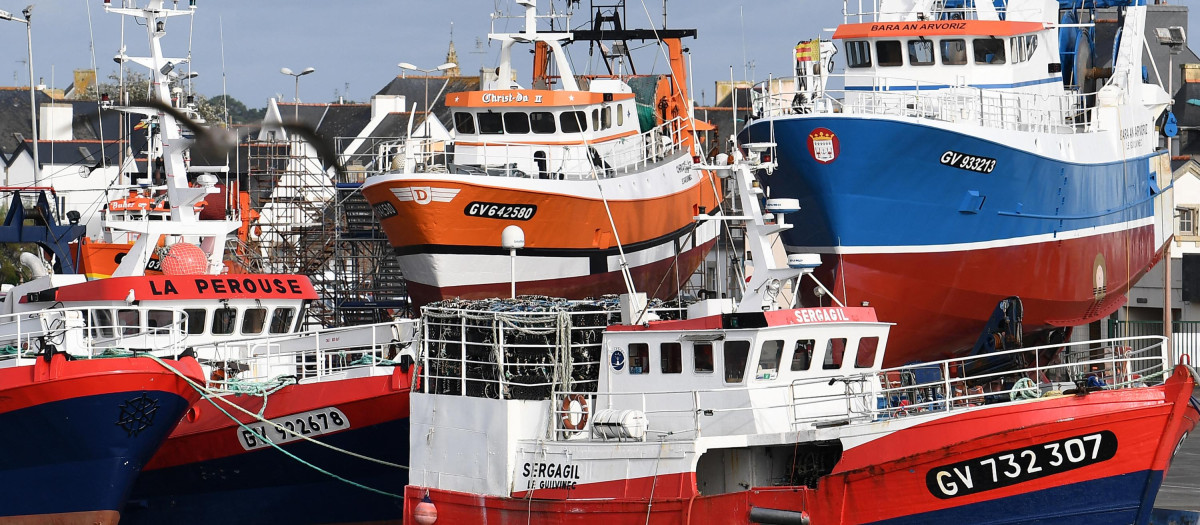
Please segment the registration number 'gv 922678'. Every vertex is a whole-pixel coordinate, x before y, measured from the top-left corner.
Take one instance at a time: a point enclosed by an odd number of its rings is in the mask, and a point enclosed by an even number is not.
[[[274,425],[263,423],[253,423],[237,428],[239,435],[239,442],[245,450],[251,450],[268,447],[272,444],[283,444],[303,439],[301,436],[310,437],[350,429],[350,423],[345,414],[335,407],[328,407],[269,419]]]
[[[1116,435],[1108,430],[996,453],[932,469],[926,475],[927,488],[935,496],[942,499],[949,499],[1009,486],[1068,471],[1109,460],[1115,456],[1118,446]]]

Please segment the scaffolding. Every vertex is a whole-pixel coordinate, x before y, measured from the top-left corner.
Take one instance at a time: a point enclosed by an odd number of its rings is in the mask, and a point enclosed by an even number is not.
[[[298,137],[270,138],[243,143],[247,176],[244,183],[249,195],[249,206],[259,214],[243,244],[239,245],[239,257],[247,271],[302,274],[309,277],[320,297],[309,307],[309,323],[330,327],[382,322],[408,313],[407,295],[401,275],[386,238],[379,227],[379,219],[359,191],[362,180],[373,172],[351,156],[341,160],[343,164],[354,168],[338,175],[326,169],[309,144]],[[360,139],[337,139],[338,151],[345,151],[343,141]]]

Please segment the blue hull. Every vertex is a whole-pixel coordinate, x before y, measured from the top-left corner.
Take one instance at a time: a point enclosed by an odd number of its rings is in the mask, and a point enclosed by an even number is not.
[[[988,242],[1002,244],[1012,239],[1122,224],[1154,216],[1152,197],[1158,192],[1149,156],[1108,163],[1073,163],[1060,161],[980,138],[907,122],[847,117],[808,117],[776,120],[753,122],[742,137],[743,142],[777,142],[779,169],[765,180],[772,197],[800,198],[802,210],[789,216],[790,222],[804,226],[783,233],[787,245],[806,247],[909,247]],[[840,153],[830,163],[819,163],[809,151],[809,134],[819,127],[832,131],[840,141]],[[940,161],[948,151],[994,160],[989,173],[949,166]],[[1051,143],[1055,137],[1047,135],[1042,138]]]
[[[224,458],[144,472],[138,479],[122,519],[122,524],[201,523],[317,523],[401,520],[403,511],[402,499],[375,493],[332,478],[273,449],[268,448]],[[310,463],[347,480],[399,496],[408,480],[407,471],[360,460],[305,441],[286,444],[284,449]],[[321,438],[326,443],[367,456],[403,465],[408,465],[408,419],[404,418],[367,427],[349,430]]]
[[[8,516],[49,515],[79,512],[120,511],[139,472],[175,427],[190,403],[180,396],[160,391],[135,391],[104,394],[50,402],[0,414],[0,428],[5,430],[9,440],[0,453],[0,486],[8,489],[9,495],[0,499],[0,518]]]

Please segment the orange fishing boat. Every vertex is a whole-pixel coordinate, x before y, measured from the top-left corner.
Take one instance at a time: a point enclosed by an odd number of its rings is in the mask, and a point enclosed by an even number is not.
[[[408,139],[391,150],[393,171],[366,179],[361,190],[373,206],[399,261],[414,306],[451,297],[482,298],[524,293],[579,298],[626,291],[628,283],[658,298],[672,298],[716,242],[717,227],[696,223],[695,216],[717,211],[722,191],[714,174],[692,170],[699,157],[698,130],[712,128],[690,116],[681,40],[695,31],[631,31],[626,35],[607,34],[604,39],[660,38],[670,58],[671,75],[656,78],[638,77],[639,86],[648,86],[653,105],[640,104],[627,76],[575,78],[561,45],[580,33],[539,32],[535,4],[525,2],[524,32],[489,36],[502,44],[497,79],[485,83],[480,91],[449,93],[443,102],[453,111],[454,140]],[[534,44],[534,90],[513,82],[512,49],[517,42]],[[524,243],[502,243],[502,233],[514,226]]]

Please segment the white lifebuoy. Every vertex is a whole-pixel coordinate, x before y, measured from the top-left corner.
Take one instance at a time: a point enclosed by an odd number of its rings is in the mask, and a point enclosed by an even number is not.
[[[566,430],[576,431],[581,430],[585,427],[589,417],[588,403],[586,397],[581,394],[570,394],[564,396],[560,407],[562,427]],[[577,410],[580,415],[578,421],[572,421],[572,416]],[[577,408],[572,407],[573,403]]]

